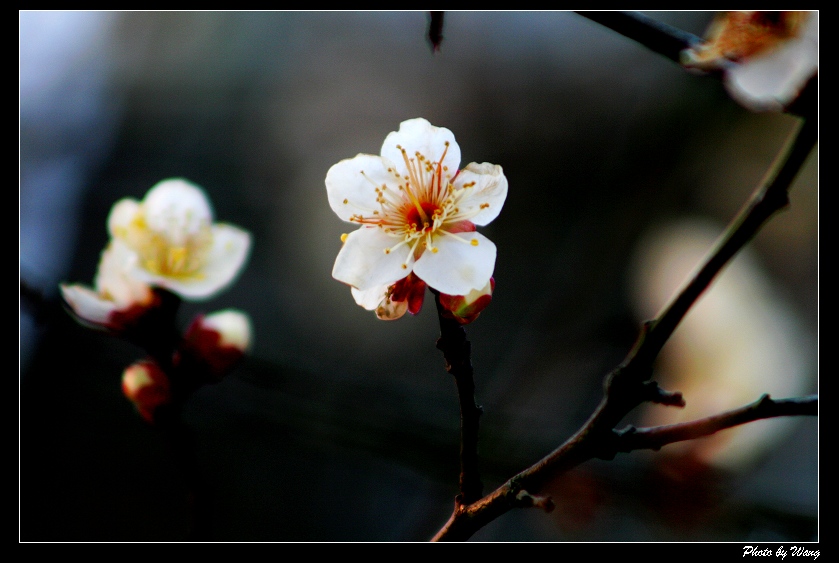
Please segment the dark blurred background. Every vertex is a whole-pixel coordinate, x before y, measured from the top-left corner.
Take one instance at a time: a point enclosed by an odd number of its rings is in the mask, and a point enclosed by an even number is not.
[[[434,343],[439,331],[432,300],[418,316],[385,323],[355,304],[348,288],[330,277],[341,234],[349,229],[328,207],[323,177],[332,164],[361,152],[377,154],[386,135],[407,118],[421,117],[453,131],[467,162],[502,164],[511,188],[501,216],[481,231],[498,246],[493,303],[466,331],[473,348],[477,402],[484,407],[479,448],[486,492],[547,454],[583,424],[601,397],[602,379],[628,353],[641,321],[654,315],[754,191],[797,122],[790,115],[750,113],[729,99],[719,81],[686,73],[672,62],[572,12],[446,12],[441,51],[431,54],[425,12],[20,12],[20,276],[46,303],[20,299],[20,541],[179,541],[189,539],[188,486],[198,481],[207,489],[206,515],[216,541],[426,541],[448,520],[458,488],[459,409],[454,384]],[[192,432],[196,468],[186,474],[167,441],[142,421],[120,391],[121,370],[142,356],[138,347],[77,325],[58,305],[58,282],[92,283],[107,238],[106,217],[115,200],[142,196],[156,181],[177,175],[205,187],[219,219],[252,231],[253,253],[237,284],[209,302],[183,304],[180,320],[185,327],[194,314],[236,306],[252,315],[255,347],[246,362],[220,384],[202,389],[187,405],[186,421]],[[472,537],[479,541],[818,541],[818,419],[766,420],[695,443],[585,464],[548,486],[556,511],[519,510],[504,515]],[[722,275],[665,348],[656,375],[668,389],[685,391],[685,412],[659,407],[633,414],[627,425],[705,416],[753,401],[766,391],[776,398],[816,393],[818,316],[818,160],[814,152],[791,190],[791,208],[777,215]],[[701,36],[712,12],[649,12],[654,18]]]

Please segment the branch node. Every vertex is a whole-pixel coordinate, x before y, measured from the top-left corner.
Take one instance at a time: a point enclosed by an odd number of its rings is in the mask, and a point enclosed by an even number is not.
[[[555,508],[555,504],[550,496],[542,496],[532,495],[525,490],[522,490],[517,493],[516,500],[518,505],[524,507],[534,507],[542,509],[547,513],[551,512]]]
[[[670,392],[663,389],[654,381],[649,381],[644,384],[646,393],[648,394],[648,401],[666,406],[685,407],[686,403],[681,392]]]

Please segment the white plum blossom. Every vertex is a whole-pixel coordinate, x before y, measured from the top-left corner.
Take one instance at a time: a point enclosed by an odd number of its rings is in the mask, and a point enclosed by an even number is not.
[[[380,311],[380,318],[399,318],[409,307],[388,301],[396,283],[412,274],[411,283],[403,283],[408,294],[427,285],[441,293],[461,296],[485,287],[493,275],[497,248],[489,239],[475,231],[477,226],[485,226],[497,217],[506,199],[508,184],[500,166],[487,163],[472,163],[459,170],[461,152],[452,132],[445,128],[432,126],[426,119],[418,118],[402,122],[399,131],[390,133],[384,141],[380,156],[364,154],[339,162],[330,168],[325,180],[330,207],[342,220],[359,225],[358,229],[342,237],[344,243],[336,259],[332,274],[335,279],[351,286],[356,303],[368,309]]]
[[[795,11],[781,12],[736,11],[719,13],[710,26],[704,42],[682,52],[682,63],[685,68],[723,72],[725,86],[730,95],[741,104],[754,111],[783,111],[797,98],[809,80],[818,74],[818,11]]]
[[[242,269],[250,251],[251,236],[247,231],[232,225],[213,222],[213,211],[206,195],[201,188],[183,179],[170,179],[160,182],[150,189],[142,201],[126,198],[114,204],[108,219],[108,228],[113,239],[123,242],[134,254],[131,275],[147,284],[169,290],[185,299],[197,300],[210,298],[230,284]]]
[[[93,288],[77,284],[60,284],[61,295],[80,321],[99,327],[119,331],[127,328],[155,303],[156,296],[148,285],[134,277],[131,273],[134,256],[131,250],[119,240],[112,240],[102,253]]]

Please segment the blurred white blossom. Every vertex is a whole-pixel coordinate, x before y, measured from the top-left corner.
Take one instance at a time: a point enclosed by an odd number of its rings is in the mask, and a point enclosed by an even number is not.
[[[724,71],[725,85],[731,96],[744,106],[755,111],[781,111],[793,102],[810,79],[818,73],[818,12],[795,11],[783,12],[737,11],[720,13],[709,26],[704,43],[683,51],[682,64],[688,68]]]
[[[114,205],[108,219],[108,227],[112,237],[122,242],[132,251],[135,258],[132,264],[131,275],[150,285],[165,288],[189,300],[208,299],[231,284],[243,267],[250,251],[251,236],[247,231],[232,225],[213,222],[213,213],[209,199],[201,188],[183,179],[167,179],[155,185],[141,202],[127,197]]]
[[[766,392],[777,400],[807,394],[812,384],[811,374],[813,350],[804,337],[799,316],[781,294],[747,247],[732,260],[688,312],[661,352],[654,377],[666,390],[682,392],[686,402],[684,409],[651,404],[645,407],[643,425],[660,425],[691,421],[741,407],[758,399]],[[652,229],[639,243],[632,276],[635,311],[641,320],[652,319],[703,263],[723,229],[700,220],[684,220]],[[666,446],[669,452],[688,452],[706,463],[730,469],[743,467],[776,444],[795,421],[789,417],[735,427],[705,438]]]

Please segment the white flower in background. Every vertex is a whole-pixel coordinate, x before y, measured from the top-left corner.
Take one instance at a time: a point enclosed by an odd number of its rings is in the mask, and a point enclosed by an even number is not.
[[[655,378],[666,390],[682,392],[686,402],[685,408],[669,408],[650,403],[642,409],[641,422],[646,427],[686,422],[710,416],[751,403],[767,392],[775,400],[812,393],[815,356],[811,337],[805,333],[799,312],[786,300],[751,249],[744,249],[726,268],[693,306],[674,332],[657,361]],[[640,320],[651,319],[687,282],[714,246],[724,227],[698,219],[684,218],[675,222],[656,226],[638,241],[631,277],[633,305]],[[749,467],[779,443],[798,422],[784,417],[731,428],[705,438],[668,445],[664,451],[684,454],[716,467],[737,470]]]
[[[703,43],[682,52],[682,64],[687,68],[724,71],[724,84],[730,95],[747,108],[757,111],[782,111],[794,101],[810,79],[818,73],[818,12],[794,11],[780,12],[741,11],[737,12],[721,12],[710,25]]]
[[[132,275],[150,285],[165,288],[187,299],[196,300],[210,298],[230,284],[243,267],[250,249],[251,237],[248,232],[232,225],[213,222],[213,213],[210,202],[201,188],[182,179],[168,179],[152,187],[142,201],[127,198],[115,203],[108,219],[108,226],[112,237],[128,246],[136,256]]]
[[[380,156],[360,154],[354,158],[341,161],[330,168],[325,180],[330,207],[342,220],[361,225],[359,229],[342,237],[344,244],[334,263],[333,277],[353,288],[353,295],[359,305],[382,312],[381,318],[399,318],[409,306],[387,301],[387,297],[396,283],[412,274],[433,289],[449,295],[464,295],[487,286],[493,273],[497,249],[489,239],[475,231],[476,226],[485,226],[498,216],[507,195],[507,180],[500,166],[487,163],[472,163],[459,170],[461,152],[450,130],[433,126],[423,118],[402,121],[398,132],[391,132],[384,141]],[[415,289],[420,286],[415,282],[407,285]]]
[[[64,299],[80,320],[86,323],[116,331],[121,331],[130,327],[150,308],[155,306],[157,298],[149,286],[133,277],[131,273],[134,256],[131,250],[121,241],[113,240],[102,253],[93,289],[77,284],[60,284],[60,289]]]

